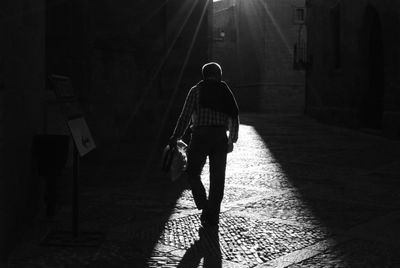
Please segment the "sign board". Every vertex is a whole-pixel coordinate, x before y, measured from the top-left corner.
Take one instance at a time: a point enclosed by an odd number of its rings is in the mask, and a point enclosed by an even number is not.
[[[71,80],[69,77],[58,75],[54,75],[54,74],[50,76],[50,81],[52,82],[57,98],[62,99],[71,99],[75,98],[74,91]]]
[[[85,155],[96,148],[96,146],[88,126],[87,125],[85,118],[82,116],[78,116],[76,117],[70,118],[67,122],[69,128],[73,138],[75,144],[81,157]]]

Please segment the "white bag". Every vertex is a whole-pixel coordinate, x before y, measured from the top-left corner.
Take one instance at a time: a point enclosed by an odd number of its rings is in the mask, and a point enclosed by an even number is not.
[[[182,140],[178,140],[177,142],[176,149],[173,154],[172,159],[170,170],[170,176],[172,181],[175,181],[185,174],[186,167],[187,163],[187,157],[186,152],[187,146]]]

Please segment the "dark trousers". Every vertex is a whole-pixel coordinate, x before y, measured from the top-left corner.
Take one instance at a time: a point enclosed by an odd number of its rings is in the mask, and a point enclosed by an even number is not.
[[[217,224],[219,220],[220,206],[223,198],[225,178],[225,174],[227,154],[227,137],[225,127],[198,127],[193,130],[187,156],[188,156],[187,169],[188,181],[191,187],[194,200],[198,209],[203,209],[203,216],[211,223]],[[210,186],[208,198],[200,176],[208,155],[209,159],[210,173]]]

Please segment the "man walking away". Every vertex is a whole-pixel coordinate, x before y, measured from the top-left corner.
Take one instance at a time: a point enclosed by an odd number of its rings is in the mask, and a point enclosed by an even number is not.
[[[190,122],[192,131],[191,138],[188,149],[187,176],[190,187],[191,186],[193,198],[198,209],[202,210],[201,219],[202,226],[218,226],[219,222],[220,207],[223,197],[224,189],[227,154],[233,151],[233,144],[238,140],[239,120],[239,110],[236,101],[232,92],[226,83],[222,81],[222,70],[219,64],[213,62],[205,64],[202,68],[203,80],[191,88],[187,96],[181,113],[170,141],[170,145],[174,146],[177,140],[183,136]],[[210,186],[208,198],[200,176],[204,165],[206,161],[207,155],[209,157],[210,175]]]

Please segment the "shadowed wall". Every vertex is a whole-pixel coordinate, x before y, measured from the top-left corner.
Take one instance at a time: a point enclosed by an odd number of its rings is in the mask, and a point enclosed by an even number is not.
[[[275,113],[304,113],[304,71],[295,69],[293,64],[294,56],[294,46],[299,40],[304,42],[306,37],[306,27],[301,23],[296,21],[295,12],[297,8],[304,8],[304,0],[288,1],[290,0],[278,1],[239,0],[233,1],[224,0],[214,3],[214,28],[213,59],[221,62],[224,68],[224,78],[233,85],[233,89],[238,96],[239,105],[243,111]]]
[[[45,84],[45,52],[44,48],[45,40],[45,28],[44,1],[28,0],[15,0],[11,1],[0,1],[0,34],[1,38],[0,47],[0,187],[0,264],[22,233],[21,230],[29,226],[39,206],[39,179],[32,175],[32,136],[44,129],[43,113],[43,100]]]
[[[35,134],[68,134],[61,109],[57,108],[46,77],[51,74],[65,75],[71,78],[82,111],[86,118],[99,150],[111,143],[152,141],[161,132],[160,125],[175,88],[177,88],[176,101],[168,119],[176,119],[182,100],[190,86],[201,78],[200,67],[206,62],[208,53],[207,26],[207,11],[203,21],[199,22],[207,1],[182,1],[174,0],[168,1],[50,0],[43,1],[26,0],[2,1],[0,5],[0,34],[2,38],[0,44],[0,187],[0,262],[5,259],[19,238],[40,213],[43,203],[43,196],[40,178],[33,173],[32,139]],[[189,46],[192,53],[188,55]]]
[[[400,136],[400,101],[399,64],[400,60],[399,39],[400,35],[399,28],[400,23],[399,16],[400,5],[398,1],[368,1],[364,0],[350,1],[329,1],[309,0],[308,19],[309,36],[308,40],[309,68],[307,75],[307,113],[326,122],[358,128],[364,128],[374,132],[383,133],[390,136]]]

